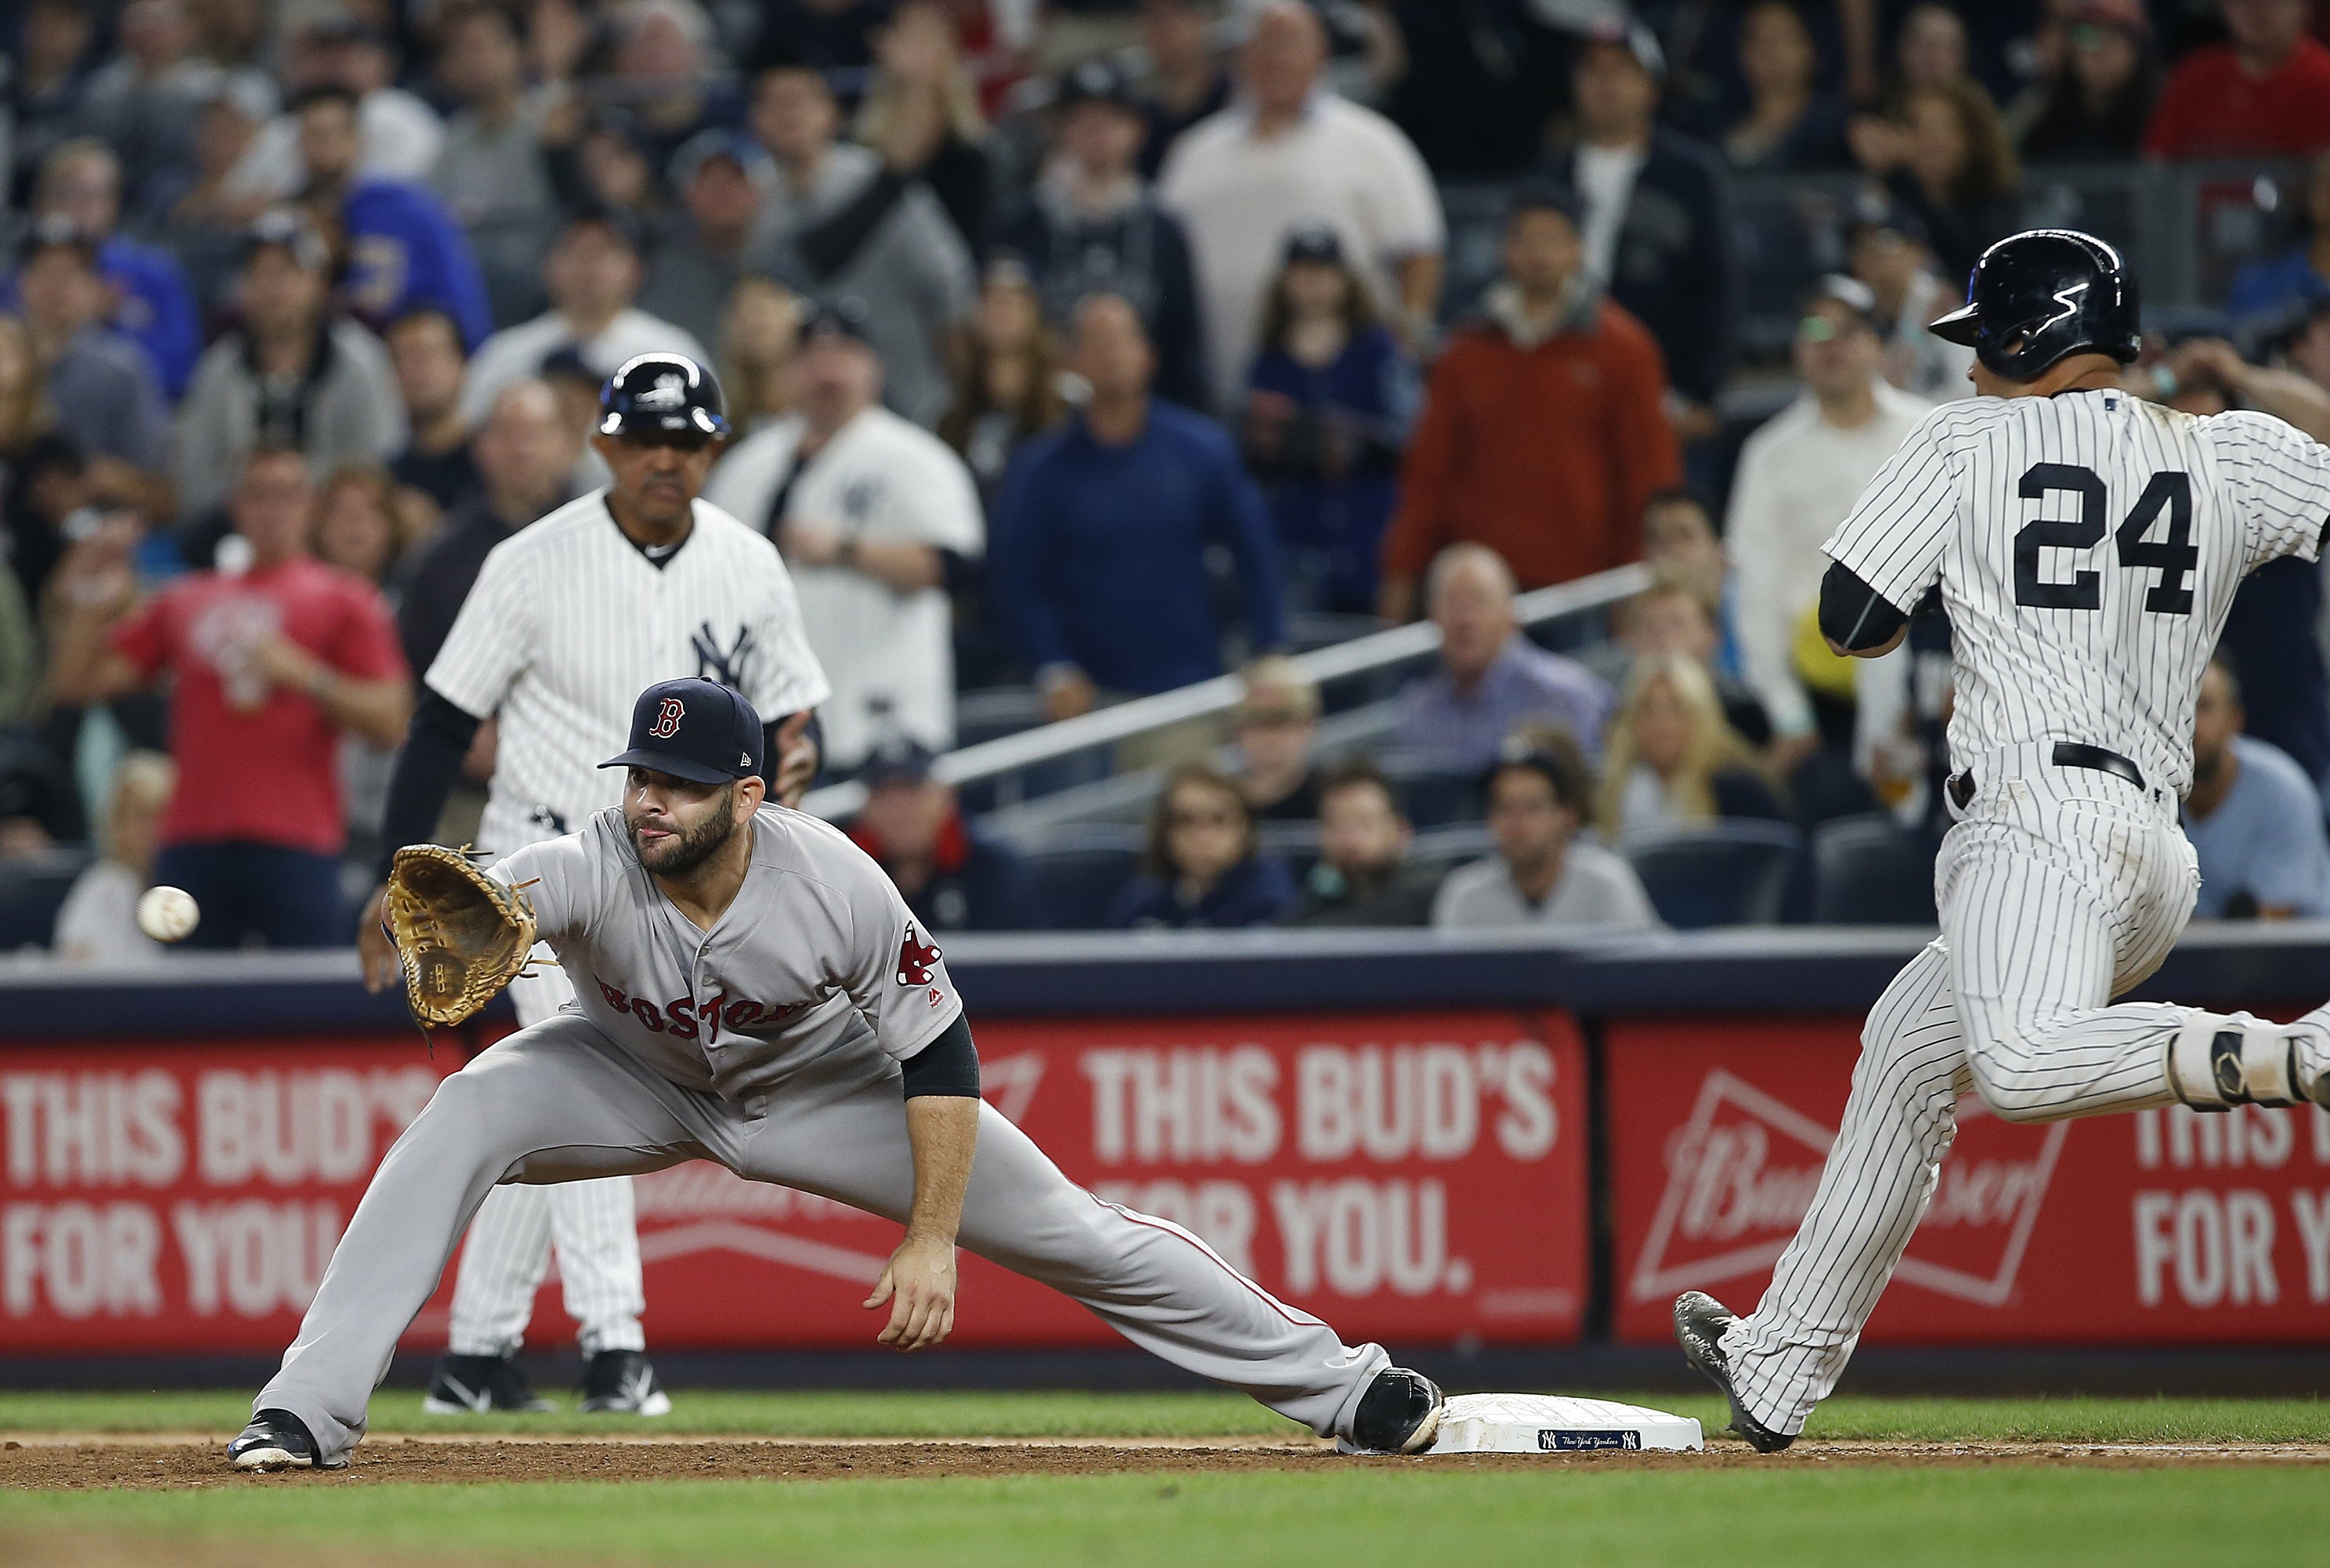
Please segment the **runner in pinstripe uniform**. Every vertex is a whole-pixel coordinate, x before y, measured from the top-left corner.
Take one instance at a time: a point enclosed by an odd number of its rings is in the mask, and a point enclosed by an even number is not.
[[[2191,915],[2199,877],[2177,811],[2190,783],[2196,690],[2242,576],[2285,554],[2316,559],[2330,517],[2330,451],[2269,416],[2244,411],[2200,419],[2127,396],[2120,367],[2137,354],[2136,284],[2112,248],[2082,233],[2040,230],[2000,242],[1977,264],[1965,307],[1934,324],[1938,335],[1975,347],[1976,399],[1943,405],[1914,429],[1828,544],[1821,624],[1838,652],[1874,657],[1899,643],[1910,609],[1937,586],[1956,635],[1949,796],[1956,816],[1936,869],[1943,933],[1904,968],[1871,1012],[1844,1119],[1807,1214],[1754,1314],[1738,1318],[1699,1291],[1677,1299],[1675,1329],[1688,1358],[1729,1396],[1734,1428],[1766,1452],[1786,1447],[1838,1379],[1934,1190],[1961,1094],[1973,1090],[2003,1119],[2030,1123],[2183,1102],[2198,1110],[2330,1101],[2330,1007],[2287,1026],[2177,1004],[2112,1003],[2159,965]]]
[[[771,727],[770,755],[782,757],[776,793],[794,799],[816,768],[816,748],[801,731],[829,687],[806,640],[792,584],[772,545],[696,494],[728,429],[714,377],[686,357],[651,354],[629,360],[606,385],[596,445],[615,476],[611,489],[583,496],[511,537],[489,554],[432,666],[392,785],[386,828],[389,848],[429,839],[469,742],[485,717],[499,716],[495,769],[479,846],[497,855],[568,832],[617,800],[620,780],[597,765],[623,739],[638,690],[659,679],[698,675],[739,689],[762,712],[793,717]],[[630,1177],[559,1184],[497,1186],[472,1221],[456,1283],[448,1349],[425,1401],[432,1413],[543,1408],[514,1364],[554,1240],[567,1310],[579,1321],[585,1410],[662,1414],[670,1407],[644,1354],[643,1290]],[[575,1004],[565,972],[549,963],[509,988],[521,1025],[532,1025]],[[393,976],[393,960],[375,917],[361,924],[368,981],[376,990]]]

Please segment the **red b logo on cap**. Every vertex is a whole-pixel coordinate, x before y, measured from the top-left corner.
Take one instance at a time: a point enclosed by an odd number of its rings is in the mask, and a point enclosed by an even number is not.
[[[649,732],[655,738],[668,739],[677,736],[685,709],[681,699],[672,697],[662,698],[657,720]]]

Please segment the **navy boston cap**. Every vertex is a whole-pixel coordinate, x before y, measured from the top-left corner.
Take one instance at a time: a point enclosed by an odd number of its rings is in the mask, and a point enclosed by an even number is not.
[[[761,719],[750,703],[734,690],[698,677],[667,680],[647,688],[636,701],[627,751],[599,765],[603,767],[638,766],[699,784],[718,784],[753,775],[767,778],[764,763],[765,734]]]

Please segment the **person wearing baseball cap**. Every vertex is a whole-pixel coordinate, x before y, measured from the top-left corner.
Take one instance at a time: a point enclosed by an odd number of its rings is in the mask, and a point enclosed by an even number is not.
[[[1843,231],[1849,274],[1872,291],[1880,335],[1887,339],[1886,375],[1892,384],[1914,394],[1940,403],[1972,394],[1965,375],[1975,351],[1927,331],[1927,324],[1964,301],[1963,283],[1943,278],[1936,269],[1926,227],[1916,213],[1880,193],[1868,191],[1856,199],[1845,216]]]
[[[639,768],[701,785],[728,785],[748,777],[766,781],[764,726],[752,705],[741,693],[706,679],[692,677],[666,680],[648,687],[635,701],[627,750],[597,765],[601,768]]]
[[[610,376],[623,364],[646,354],[677,355],[704,366],[712,360],[694,333],[634,305],[645,276],[639,225],[627,213],[603,204],[582,208],[568,217],[545,260],[544,277],[552,305],[543,315],[493,334],[471,360],[462,398],[463,417],[473,424],[481,423],[498,394],[509,385],[535,375],[551,354],[568,344],[576,347],[587,366],[600,376]]]
[[[302,216],[287,208],[264,214],[246,232],[233,292],[238,325],[212,344],[198,362],[179,413],[175,477],[181,516],[196,517],[220,505],[240,480],[246,457],[262,445],[296,448],[319,474],[351,461],[385,464],[404,446],[408,431],[390,356],[374,334],[333,309],[327,248]]]
[[[1208,398],[1194,267],[1186,233],[1179,221],[1161,209],[1138,160],[1150,131],[1149,120],[1124,72],[1109,60],[1094,58],[1068,71],[1054,87],[1051,151],[1042,181],[998,223],[997,249],[1018,256],[1025,264],[1044,314],[1056,328],[1065,328],[1078,299],[1097,290],[1122,294],[1140,308],[1158,355],[1157,394],[1185,406],[1203,408]]]
[[[1803,298],[1793,362],[1804,388],[1795,402],[1753,433],[1743,448],[1724,535],[1738,584],[1736,620],[1747,681],[1774,726],[1774,753],[1784,771],[1793,770],[1822,745],[1822,717],[1847,715],[1853,700],[1853,670],[1823,645],[1814,614],[1826,563],[1820,546],[1843,519],[1880,468],[1933,405],[1889,384],[1882,375],[1884,350],[1873,290],[1853,278],[1832,273],[1817,280]]]
[[[170,414],[155,366],[142,346],[110,328],[118,297],[115,288],[101,273],[98,245],[60,212],[38,220],[20,248],[17,286],[21,312],[34,350],[33,375],[45,366],[46,395],[59,429],[72,439],[87,458],[116,460],[160,480],[168,467],[172,431]]]
[[[792,368],[797,410],[753,432],[721,465],[706,489],[706,499],[761,527],[777,543],[793,575],[809,642],[834,684],[821,715],[828,758],[837,768],[852,769],[884,736],[900,732],[935,752],[951,747],[954,737],[952,608],[946,591],[951,559],[970,560],[983,553],[985,532],[975,481],[960,456],[935,436],[882,404],[888,362],[876,347],[875,324],[864,300],[842,294],[818,302],[802,323]]]
[[[907,736],[888,737],[867,755],[857,775],[867,791],[866,804],[846,828],[851,839],[883,868],[916,917],[933,932],[1028,929],[1034,922],[1024,870],[1018,853],[978,830],[961,812],[954,788],[933,774],[936,758],[930,749]]]
[[[675,323],[707,344],[719,339],[723,309],[743,271],[745,252],[762,204],[777,180],[774,162],[755,139],[741,130],[715,127],[697,133],[675,151],[667,176],[681,210],[660,233],[639,299],[641,309]]]
[[[1658,344],[1678,406],[1676,426],[1687,442],[1713,433],[1713,404],[1729,367],[1738,312],[1738,284],[1731,261],[1730,225],[1724,220],[1723,170],[1712,149],[1657,122],[1667,69],[1654,35],[1640,23],[1614,18],[1589,30],[1577,50],[1573,77],[1577,140],[1553,158],[1545,172],[1579,195],[1586,273],[1647,328]]]

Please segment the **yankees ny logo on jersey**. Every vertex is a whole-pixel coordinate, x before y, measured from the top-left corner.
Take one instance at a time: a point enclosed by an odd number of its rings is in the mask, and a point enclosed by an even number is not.
[[[750,627],[739,626],[732,645],[725,651],[721,649],[711,622],[706,621],[692,635],[691,641],[698,660],[697,676],[741,691],[746,689],[747,661],[755,646]]]

